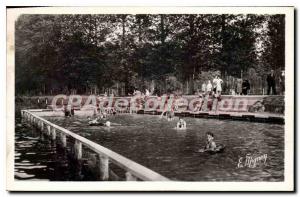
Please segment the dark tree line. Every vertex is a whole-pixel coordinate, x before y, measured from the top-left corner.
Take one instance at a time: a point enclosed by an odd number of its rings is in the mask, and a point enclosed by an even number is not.
[[[115,89],[121,95],[126,95],[136,88],[140,89],[153,87],[157,93],[167,92],[176,89],[183,89],[189,81],[189,94],[197,89],[194,82],[204,80],[203,73],[218,71],[223,76],[241,77],[241,73],[248,73],[249,69],[255,69],[257,76],[264,77],[271,68],[277,70],[284,69],[285,21],[284,15],[160,15],[23,15],[18,18],[15,25],[16,31],[15,35],[16,57],[15,63],[16,69],[16,94],[33,94],[82,93],[102,93],[108,89]]]

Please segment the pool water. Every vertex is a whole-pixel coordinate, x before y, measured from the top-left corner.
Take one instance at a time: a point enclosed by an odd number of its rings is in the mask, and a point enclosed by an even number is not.
[[[117,125],[113,125],[112,128],[108,128],[97,126],[88,126],[87,119],[78,117],[64,118],[66,117],[44,117],[51,121],[116,152],[173,180],[190,181],[284,181],[284,125],[236,121],[208,119],[184,118],[187,123],[187,130],[176,130],[175,127],[178,120],[168,121],[157,116],[151,115],[136,115],[122,114],[109,117],[108,120]],[[210,132],[214,133],[216,143],[225,145],[226,147],[223,153],[212,154],[196,152],[205,145],[206,139],[206,132]],[[267,154],[267,160],[258,162],[256,166],[238,166],[238,162],[245,164],[246,154],[254,159]]]

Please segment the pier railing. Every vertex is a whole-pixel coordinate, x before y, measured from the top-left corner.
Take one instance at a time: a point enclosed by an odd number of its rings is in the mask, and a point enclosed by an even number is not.
[[[82,159],[82,146],[86,147],[94,152],[99,155],[99,162],[97,162],[99,166],[100,172],[100,180],[109,180],[109,161],[121,168],[125,171],[125,176],[127,181],[134,181],[138,180],[147,181],[169,181],[169,179],[133,161],[94,142],[74,133],[47,120],[35,114],[33,114],[38,111],[25,110],[21,111],[22,118],[29,122],[29,123],[38,127],[42,131],[46,130],[46,134],[54,141],[58,136],[61,144],[65,149],[67,145],[67,137],[71,137],[75,140],[74,147],[75,156],[78,160]]]

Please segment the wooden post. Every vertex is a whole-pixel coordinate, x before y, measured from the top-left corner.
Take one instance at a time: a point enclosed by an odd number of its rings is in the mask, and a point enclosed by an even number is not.
[[[75,140],[74,148],[75,152],[75,158],[79,160],[80,159],[82,158],[82,143],[80,141],[76,140]]]
[[[98,163],[97,164],[98,160],[97,154],[93,153],[89,153],[88,151],[88,166],[91,168],[97,167]]]
[[[42,120],[41,122],[41,130],[43,133],[44,129],[44,124]]]
[[[51,129],[50,125],[47,125],[47,135],[50,136],[51,134]]]
[[[56,130],[53,126],[52,130],[51,134],[52,132],[51,138],[54,142],[56,139]]]
[[[99,160],[100,176],[100,180],[108,180],[109,176],[109,160],[107,156],[105,156],[99,155]]]
[[[126,172],[125,175],[126,177],[126,181],[137,181],[137,178],[129,172]]]
[[[61,134],[61,142],[63,147],[66,147],[67,146],[67,142],[66,135],[62,133]]]
[[[43,142],[45,138],[44,139],[44,134],[42,133],[40,133],[40,137]]]

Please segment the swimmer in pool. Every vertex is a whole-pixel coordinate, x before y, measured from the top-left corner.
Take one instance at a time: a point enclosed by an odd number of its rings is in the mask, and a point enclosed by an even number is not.
[[[176,128],[179,129],[186,129],[186,123],[183,119],[179,118],[179,122],[178,120]]]
[[[102,112],[103,118],[107,118],[108,116],[108,114],[104,111]]]
[[[206,134],[207,138],[207,142],[205,148],[205,150],[210,150],[215,151],[217,148],[217,146],[215,142],[214,141],[214,134],[210,132],[207,132]]]
[[[97,126],[100,126],[111,127],[111,122],[109,121],[104,122],[106,123],[101,122],[97,123]]]
[[[88,118],[87,118],[89,122],[87,123],[90,125],[94,124],[98,124],[99,122],[98,123],[99,118],[98,117],[92,120],[88,115]]]
[[[104,119],[108,117],[108,116],[107,112],[103,109],[100,109],[99,116],[101,119]]]
[[[106,123],[102,123],[103,125],[102,126],[110,127],[111,126],[111,122],[109,121],[104,122]]]
[[[87,123],[91,126],[103,126],[110,127],[111,126],[111,122],[109,121],[103,122],[105,123],[97,121],[99,120],[98,116],[96,119],[92,120],[88,117],[89,122]]]
[[[167,120],[170,121],[172,121],[175,115],[174,111],[167,111],[166,116],[167,116]]]
[[[98,126],[104,126],[108,127],[115,126],[121,126],[121,124],[115,123],[109,122],[111,121],[107,121],[104,123],[100,123],[102,122],[98,123]]]
[[[101,119],[106,119],[107,118],[107,114],[104,113],[100,111],[99,116],[97,116]]]
[[[214,141],[214,134],[212,132],[208,132],[206,133],[207,139],[206,144],[204,148],[203,149],[199,149],[199,152],[212,151],[218,151],[218,149],[216,143]]]
[[[109,121],[103,122],[99,122],[100,118],[98,116],[97,118],[93,120],[88,116],[88,120],[90,121],[87,123],[91,126],[103,126],[107,127],[116,126],[121,126],[121,124],[115,123],[113,123]]]

